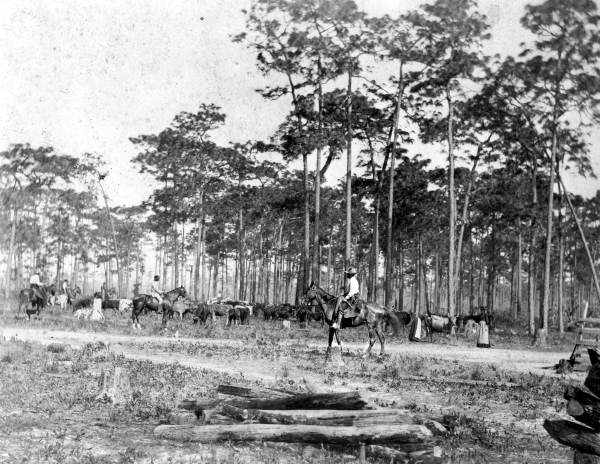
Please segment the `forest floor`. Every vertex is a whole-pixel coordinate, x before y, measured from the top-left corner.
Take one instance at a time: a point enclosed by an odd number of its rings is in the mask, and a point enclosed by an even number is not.
[[[105,324],[74,320],[72,314],[53,310],[30,322],[7,314],[0,318],[0,373],[2,380],[0,400],[0,462],[134,462],[350,462],[356,459],[356,450],[292,445],[229,444],[204,446],[155,440],[150,431],[173,411],[180,399],[211,396],[219,382],[268,386],[304,391],[307,385],[325,391],[361,390],[375,406],[392,406],[442,418],[450,433],[435,440],[453,463],[505,462],[522,463],[571,462],[570,452],[549,438],[542,427],[543,419],[565,415],[561,397],[567,383],[581,383],[585,374],[558,375],[546,368],[567,357],[572,346],[566,339],[544,351],[532,349],[528,343],[512,349],[502,333],[495,335],[501,348],[478,349],[470,338],[437,336],[432,343],[409,343],[406,338],[390,337],[386,358],[359,358],[366,336],[364,328],[345,333],[344,368],[329,370],[324,367],[325,331],[318,323],[304,330],[283,331],[280,323],[252,319],[250,326],[224,327],[217,323],[202,327],[191,325],[191,319],[170,322],[167,332],[160,334],[158,317],[146,317],[141,335],[133,333],[126,315],[108,313]],[[101,369],[124,364],[130,372],[135,401],[123,407],[115,407],[94,401]],[[108,346],[98,356],[93,347]]]

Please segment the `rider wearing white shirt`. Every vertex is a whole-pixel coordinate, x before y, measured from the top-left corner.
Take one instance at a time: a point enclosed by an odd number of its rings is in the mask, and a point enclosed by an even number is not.
[[[346,277],[345,291],[344,295],[338,297],[336,307],[337,321],[331,327],[335,329],[341,328],[344,312],[341,308],[342,301],[347,303],[348,307],[354,304],[355,300],[359,293],[359,284],[356,276],[357,272],[354,267],[350,267],[345,273]]]
[[[152,296],[158,300],[158,304],[160,310],[161,307],[163,302],[162,293],[163,295],[162,287],[160,283],[160,277],[157,275],[155,275],[151,286],[151,290],[150,292],[151,296]]]
[[[38,272],[34,272],[30,277],[29,284],[30,282],[30,287],[38,298],[45,301],[46,297],[44,293]]]

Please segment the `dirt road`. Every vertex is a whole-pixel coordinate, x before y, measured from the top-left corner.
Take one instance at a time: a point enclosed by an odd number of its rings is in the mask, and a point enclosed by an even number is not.
[[[47,344],[55,342],[65,343],[77,347],[90,342],[100,341],[110,344],[114,350],[132,358],[152,360],[159,362],[171,362],[175,361],[195,367],[235,373],[243,371],[246,376],[257,375],[264,379],[265,375],[273,378],[272,370],[267,369],[263,372],[249,372],[247,362],[238,365],[233,361],[224,365],[211,360],[209,356],[181,356],[172,352],[153,350],[152,353],[136,348],[135,344],[151,343],[155,345],[167,344],[177,341],[181,343],[200,343],[217,347],[242,347],[247,342],[240,340],[205,338],[174,338],[170,336],[136,336],[120,335],[92,332],[75,332],[32,328],[0,327],[0,334],[8,339],[13,338]],[[557,363],[559,359],[568,357],[570,353],[562,352],[501,349],[481,349],[471,347],[424,343],[391,343],[386,347],[389,354],[413,354],[452,361],[489,363],[503,369],[547,375],[555,375],[552,370],[544,369]],[[325,349],[325,343],[308,342],[305,346],[309,349]],[[348,343],[343,346],[353,351],[363,349],[364,345],[356,343]],[[289,342],[297,348],[298,342]]]

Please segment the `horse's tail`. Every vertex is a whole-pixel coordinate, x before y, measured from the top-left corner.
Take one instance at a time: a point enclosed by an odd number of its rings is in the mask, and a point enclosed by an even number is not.
[[[391,324],[393,329],[393,333],[396,337],[400,332],[401,324],[399,319],[395,312],[390,310],[389,309],[386,313],[388,320]]]

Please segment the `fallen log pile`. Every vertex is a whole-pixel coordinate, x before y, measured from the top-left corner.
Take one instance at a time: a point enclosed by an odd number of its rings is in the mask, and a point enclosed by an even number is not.
[[[589,348],[588,352],[592,366],[582,387],[568,386],[563,396],[567,401],[567,412],[575,419],[585,425],[566,420],[548,420],[544,421],[544,427],[550,436],[562,444],[569,446],[574,449],[574,464],[600,464],[600,406],[600,364],[597,351]]]
[[[359,457],[363,463],[367,453],[401,462],[439,463],[444,462],[440,448],[433,446],[433,436],[446,433],[446,429],[437,421],[405,410],[393,409],[370,409],[368,404],[359,392],[323,393],[313,393],[299,394],[281,390],[255,389],[221,384],[218,388],[219,398],[207,400],[184,400],[179,407],[190,412],[191,421],[172,420],[170,424],[159,425],[154,431],[155,436],[167,439],[205,443],[224,441],[262,441],[342,445],[354,445],[360,449]]]

